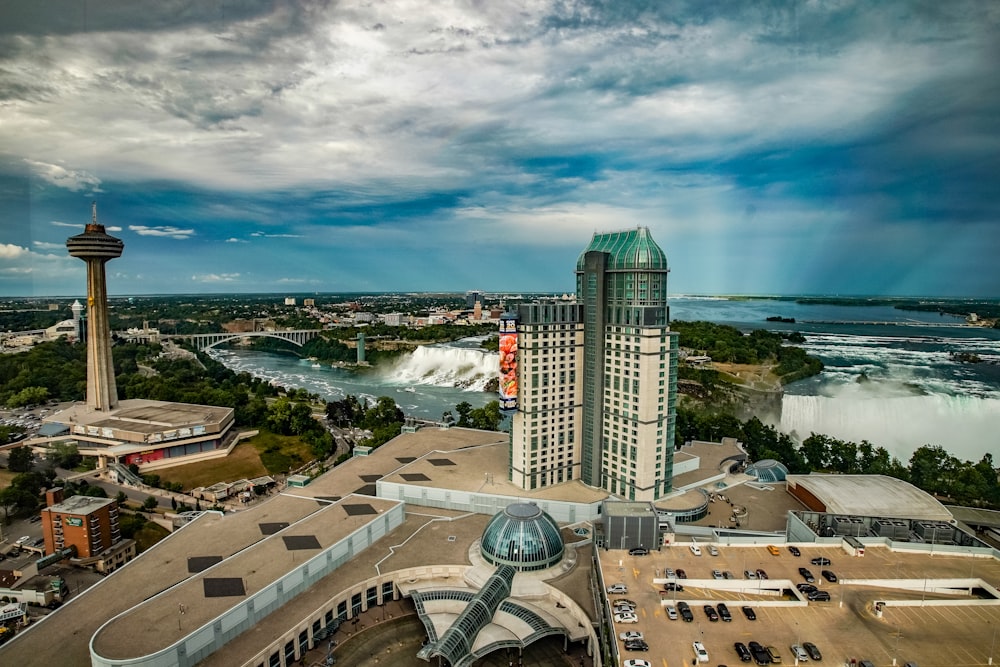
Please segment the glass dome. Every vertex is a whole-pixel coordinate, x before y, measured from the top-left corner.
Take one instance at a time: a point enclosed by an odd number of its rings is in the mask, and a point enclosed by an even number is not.
[[[748,466],[745,470],[746,474],[757,478],[758,482],[784,482],[788,473],[788,469],[781,462],[771,459],[765,459],[756,462]]]
[[[553,519],[536,505],[527,503],[516,503],[509,506],[493,517],[483,532],[480,544],[481,554],[486,561],[494,565],[510,565],[520,572],[544,569],[558,563],[564,553],[564,547],[558,526]]]

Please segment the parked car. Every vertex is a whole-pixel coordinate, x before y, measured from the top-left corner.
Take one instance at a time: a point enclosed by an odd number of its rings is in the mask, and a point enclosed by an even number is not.
[[[615,623],[637,623],[639,618],[633,613],[618,613],[613,615],[613,619]]]
[[[748,620],[752,621],[756,621],[756,615],[755,611],[752,607],[748,606],[742,606],[741,610]]]
[[[689,604],[683,601],[677,602],[677,609],[682,619],[686,622],[692,622],[694,619],[693,613],[691,610]]]
[[[757,665],[765,665],[770,664],[771,660],[769,653],[762,645],[755,641],[751,641],[748,645],[749,650],[750,650]]]
[[[611,594],[623,594],[628,592],[627,585],[620,583],[611,585],[607,588],[607,592]]]
[[[732,618],[730,611],[725,603],[717,603],[717,610],[720,617],[724,622],[731,622]]]
[[[717,556],[719,555],[719,551],[716,546],[712,545],[709,545],[708,548],[709,554],[712,556]]]
[[[676,608],[673,606],[666,606],[666,613],[669,620],[678,620],[678,614]]]
[[[831,560],[827,558],[823,557],[816,557],[811,559],[811,564],[816,565],[831,565]]]
[[[790,649],[795,659],[800,662],[807,662],[809,658],[808,654],[801,645],[795,644],[790,645]]]
[[[799,548],[795,546],[788,546],[788,550],[792,555],[797,557],[801,556],[801,552]]]
[[[664,570],[664,574],[665,578],[676,578],[676,574],[674,570],[671,568],[667,568]]]
[[[770,658],[771,662],[775,664],[780,664],[782,661],[781,657],[775,646],[769,645],[766,649]]]
[[[757,576],[755,571],[751,570],[745,570],[744,573],[744,577],[749,580],[753,580],[757,579]]]
[[[829,582],[834,583],[838,581],[838,578],[836,574],[830,570],[825,569],[821,571],[821,575]]]
[[[680,568],[679,567],[676,571],[676,578],[681,579],[687,579],[687,575],[685,570]]]
[[[649,550],[644,547],[636,547],[629,549],[629,555],[634,556],[644,556],[649,554]]]
[[[721,580],[724,578],[722,573],[721,570],[716,569],[712,571],[712,575],[713,579],[717,580]]]
[[[803,567],[798,568],[799,574],[809,583],[814,583],[815,579],[811,571]]]
[[[640,631],[623,631],[619,636],[622,641],[637,640],[643,640],[645,635]]]
[[[802,646],[806,651],[811,659],[815,661],[818,661],[822,659],[822,655],[816,646],[816,645],[810,642],[804,642]]]
[[[621,604],[636,607],[637,603],[629,599],[619,598],[613,601],[613,604],[617,605]]]
[[[643,640],[631,640],[624,642],[624,649],[631,651],[648,651],[649,647],[647,643]]]
[[[662,586],[665,591],[683,591],[684,589],[683,585],[675,582],[668,582]]]
[[[690,544],[689,548],[693,555],[697,556],[701,556],[702,554],[700,547],[696,544]]]
[[[816,586],[812,584],[808,583],[800,583],[795,586],[801,592],[807,594],[818,590]]]
[[[732,572],[728,570],[724,570],[726,571],[723,571],[723,575],[724,579],[729,580],[735,579],[735,578]]]
[[[757,578],[763,580],[767,580],[768,576],[765,570],[758,568],[756,571]]]
[[[770,554],[776,556],[780,555],[780,551],[777,546],[772,545],[768,545],[766,548]]]
[[[716,622],[720,619],[715,609],[712,605],[707,604],[703,606],[704,612],[708,618],[712,622]]]
[[[825,601],[830,601],[831,599],[830,593],[824,590],[816,590],[811,592],[807,593],[807,599],[812,602]]]
[[[698,662],[709,662],[709,656],[707,651],[702,643],[698,641],[693,642],[693,647],[694,653]]]
[[[639,659],[628,659],[622,662],[622,667],[652,667],[651,663],[645,660]]]
[[[752,660],[752,655],[746,645],[741,642],[734,642],[734,648],[738,656],[742,662],[748,662]]]

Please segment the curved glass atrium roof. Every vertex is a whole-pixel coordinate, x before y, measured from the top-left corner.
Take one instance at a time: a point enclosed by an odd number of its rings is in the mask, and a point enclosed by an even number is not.
[[[584,255],[592,251],[605,252],[610,255],[607,270],[629,270],[668,271],[666,255],[652,238],[647,227],[640,227],[630,230],[607,233],[595,233],[590,243],[577,260],[577,270],[582,271],[584,267]]]
[[[564,553],[564,546],[558,527],[553,519],[534,504],[518,503],[509,506],[493,517],[483,532],[480,547],[483,558],[492,565],[510,565],[520,572],[544,569],[558,563]]]
[[[765,459],[756,462],[748,466],[745,471],[748,475],[756,477],[759,482],[783,482],[788,474],[788,470],[781,462],[771,459]]]

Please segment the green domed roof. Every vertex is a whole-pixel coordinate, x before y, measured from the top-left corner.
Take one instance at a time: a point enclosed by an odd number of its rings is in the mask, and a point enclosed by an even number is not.
[[[582,271],[584,267],[584,255],[592,251],[605,252],[609,254],[608,270],[668,271],[666,255],[651,237],[648,228],[639,227],[631,230],[607,233],[595,233],[590,243],[577,260],[577,270]]]

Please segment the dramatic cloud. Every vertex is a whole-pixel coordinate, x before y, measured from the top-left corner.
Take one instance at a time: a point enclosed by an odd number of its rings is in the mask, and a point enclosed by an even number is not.
[[[15,259],[27,255],[30,251],[26,248],[11,244],[0,244],[0,258],[7,259]]]
[[[218,275],[242,273],[240,288],[264,291],[295,267],[303,280],[333,289],[462,289],[468,284],[495,289],[568,291],[574,285],[571,266],[593,231],[647,224],[672,260],[671,287],[688,292],[894,292],[996,294],[1000,211],[1000,87],[994,83],[1000,2],[731,3],[558,0],[436,3],[384,2],[226,3],[139,2],[90,7],[86,23],[70,0],[0,7],[1,198],[4,175],[30,172],[30,187],[19,182],[7,199],[31,201],[17,208],[36,238],[23,239],[1,229],[0,243],[59,242],[39,229],[53,220],[89,220],[81,195],[100,192],[101,217],[131,230],[121,262],[158,267],[141,286],[154,291],[178,289],[167,272],[198,276],[207,262]],[[162,239],[187,239],[184,252],[161,262]]]

